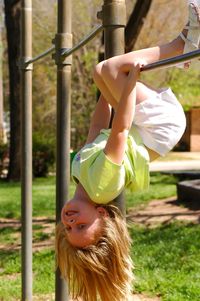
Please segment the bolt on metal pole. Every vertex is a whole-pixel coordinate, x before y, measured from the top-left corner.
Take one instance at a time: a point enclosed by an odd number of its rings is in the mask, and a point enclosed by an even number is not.
[[[21,155],[21,195],[22,199],[21,206],[22,235],[22,301],[32,301],[32,65],[30,64],[25,67],[23,63],[32,57],[32,0],[23,0],[21,8],[21,56],[19,66],[21,70],[21,108],[22,114]]]
[[[99,16],[102,20],[104,28],[104,33],[105,55],[105,59],[118,55],[125,53],[125,44],[124,31],[126,23],[126,7],[125,0],[104,0],[104,4],[102,10],[99,14]],[[115,201],[116,204],[123,214],[125,215],[126,210],[125,208],[125,204],[123,196],[123,192]]]
[[[104,5],[103,5],[101,14],[104,28],[104,32],[105,52],[105,58],[107,58],[118,55],[123,54],[125,51],[125,44],[124,31],[126,23],[126,7],[125,0],[104,0]]]
[[[63,48],[72,48],[71,19],[71,0],[58,0],[58,25],[57,33],[55,37],[55,46],[56,50],[55,57],[55,61],[57,65],[57,148],[56,171],[56,223],[60,223],[60,216],[61,210],[69,195],[70,173],[70,128],[71,106],[71,68],[72,60],[71,56],[64,58],[61,56]],[[60,270],[57,268],[56,275],[56,288],[55,297],[56,301],[67,301],[67,286],[64,280],[60,276]]]

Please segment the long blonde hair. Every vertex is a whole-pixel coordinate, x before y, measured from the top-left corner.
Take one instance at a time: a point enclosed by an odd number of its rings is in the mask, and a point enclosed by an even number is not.
[[[106,208],[108,210],[110,217],[104,219],[103,233],[96,244],[83,248],[78,248],[73,246],[68,242],[64,225],[61,223],[57,225],[56,234],[56,247],[57,263],[60,269],[62,275],[68,284],[68,288],[72,298],[76,300],[79,298],[84,301],[95,301],[99,300],[104,301],[126,301],[130,300],[132,288],[133,273],[132,272],[133,266],[130,254],[130,248],[131,242],[125,222],[119,211],[115,206],[107,205]]]

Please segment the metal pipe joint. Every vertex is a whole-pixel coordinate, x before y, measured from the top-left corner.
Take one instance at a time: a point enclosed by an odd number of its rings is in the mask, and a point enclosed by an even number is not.
[[[72,57],[71,55],[66,57],[63,54],[68,50],[72,48],[72,34],[68,33],[58,33],[52,41],[53,45],[54,43],[55,45],[56,52],[52,55],[52,57],[55,61],[56,65],[72,65]]]
[[[33,64],[28,62],[33,58],[29,57],[20,57],[17,63],[17,67],[18,66],[20,70],[33,70]]]
[[[102,20],[102,23],[104,27],[125,27],[126,25],[126,8],[125,1],[123,0],[114,1],[112,0],[106,0],[108,1],[104,1],[104,5],[102,7],[102,11],[98,12],[97,14],[97,18]]]

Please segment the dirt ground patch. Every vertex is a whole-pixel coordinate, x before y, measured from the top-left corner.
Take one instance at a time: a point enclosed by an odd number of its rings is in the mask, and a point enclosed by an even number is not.
[[[44,217],[43,217],[36,217],[38,218],[33,218],[33,251],[39,251],[40,249],[53,247],[54,245],[55,222],[55,220]],[[0,250],[16,250],[21,248],[21,221],[16,219],[14,219],[0,218],[0,230],[7,229],[11,229],[15,230],[9,236],[14,239],[12,243],[0,243]]]
[[[145,208],[135,209],[130,209],[128,219],[132,222],[138,224],[142,224],[148,226],[155,226],[159,224],[165,224],[169,223],[173,221],[186,221],[198,224],[200,223],[200,201],[199,204],[199,209],[193,209],[189,207],[184,206],[178,202],[175,197],[170,197],[172,198],[167,198],[163,200],[152,200]]]

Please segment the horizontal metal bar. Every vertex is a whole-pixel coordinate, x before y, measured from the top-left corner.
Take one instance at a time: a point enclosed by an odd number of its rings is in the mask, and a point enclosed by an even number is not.
[[[33,63],[39,60],[40,59],[41,59],[51,53],[55,50],[55,46],[53,46],[47,50],[39,55],[23,63],[26,65]]]
[[[171,67],[176,65],[180,63],[182,63],[195,59],[199,57],[200,59],[200,49],[193,51],[188,53],[173,57],[161,60],[144,66],[144,67],[141,68],[141,71],[147,71],[155,69],[158,69],[166,67]]]
[[[100,32],[103,30],[103,26],[101,24],[94,29],[84,38],[76,45],[73,47],[69,49],[63,49],[60,54],[62,57],[66,57],[70,55],[81,47],[87,43],[92,39]],[[25,66],[35,62],[43,58],[54,51],[55,50],[55,46],[53,46],[47,50],[39,55],[23,63]]]
[[[76,45],[70,49],[63,49],[61,53],[59,54],[63,57],[66,57],[70,55],[77,50],[86,44],[92,39],[100,32],[103,30],[103,25],[99,25],[82,40]]]

